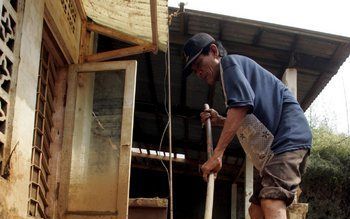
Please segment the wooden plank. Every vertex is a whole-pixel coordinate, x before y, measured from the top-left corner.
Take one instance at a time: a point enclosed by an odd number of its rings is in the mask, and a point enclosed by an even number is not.
[[[85,56],[87,54],[88,50],[87,50],[89,46],[89,40],[90,34],[87,33],[87,26],[86,28],[87,22],[83,20],[82,22],[81,35],[80,40],[79,57],[78,63],[80,64],[84,62]]]
[[[86,25],[87,30],[89,30],[102,35],[112,38],[117,39],[121,41],[133,44],[140,45],[148,44],[151,43],[147,41],[140,38],[129,35],[117,30],[107,27],[91,22],[87,22],[87,27]]]
[[[75,5],[76,3],[77,10],[80,15],[81,19],[83,22],[87,20],[87,16],[86,13],[82,0],[75,0]]]
[[[156,208],[167,208],[168,204],[168,200],[167,199],[155,198],[131,198],[130,201],[129,206],[132,207],[139,207]]]
[[[118,215],[118,212],[106,211],[67,211],[66,214],[69,215],[73,215],[89,217],[101,218],[105,218],[105,216],[111,216],[107,218],[113,218]]]
[[[151,19],[152,37],[152,42],[154,46],[155,47],[153,52],[156,53],[157,53],[158,47],[158,32],[157,11],[157,0],[150,0],[150,7]]]
[[[105,52],[103,52],[87,56],[86,56],[85,60],[88,62],[93,62],[104,61],[112,59],[124,57],[132,55],[134,55],[146,52],[155,51],[155,46],[152,44],[148,44],[144,45],[134,46],[131,47],[114,50]]]
[[[51,135],[53,140],[50,146],[51,153],[55,156],[51,156],[50,165],[51,179],[61,179],[59,169],[62,161],[61,158],[61,152],[63,136],[64,128],[63,130],[64,122],[65,102],[67,87],[67,68],[62,68],[57,70],[57,76],[55,85],[54,89],[55,97],[54,105],[55,103],[55,112],[52,116],[53,127],[51,130]],[[47,209],[47,213],[50,218],[58,218],[57,205],[58,192],[60,187],[60,183],[55,180],[49,180],[49,188],[51,188],[47,196],[48,198],[49,205]]]
[[[73,65],[77,72],[84,73],[94,72],[105,71],[115,70],[126,69],[130,66],[138,64],[137,63],[137,61],[133,60],[130,60],[126,61],[120,61],[100,62],[95,62]]]
[[[73,24],[75,28],[75,32],[73,33],[67,19],[67,15],[65,13],[60,1],[45,1],[45,10],[44,17],[59,46],[64,54],[69,63],[78,63],[79,53],[79,48],[81,29],[81,24],[82,26],[80,15],[79,13],[76,13],[77,17],[75,23]],[[76,4],[73,4],[74,9],[78,10]]]
[[[128,210],[129,196],[130,180],[131,158],[131,147],[132,149],[134,111],[135,101],[136,83],[137,65],[135,60],[134,62],[129,64],[126,69],[124,91],[123,109],[121,131],[119,165],[118,173],[117,198],[117,203],[118,219],[128,218]]]
[[[145,158],[152,159],[167,161],[169,161],[169,157],[167,156],[163,156],[150,154],[146,154],[134,152],[132,152],[132,156],[135,157]],[[193,163],[186,159],[177,158],[173,158],[172,160],[173,162],[184,163]],[[197,164],[198,165],[199,165],[198,161]]]
[[[180,17],[180,31],[182,34],[183,35],[187,35],[188,33],[188,22],[189,24],[188,20],[189,21],[188,17],[189,17],[187,13],[183,13]]]
[[[258,46],[261,40],[262,36],[264,32],[263,29],[259,28],[260,29],[256,32],[252,41],[252,43],[254,46]]]
[[[67,210],[68,202],[68,197],[70,173],[71,165],[72,151],[72,147],[74,127],[75,110],[77,90],[77,79],[76,66],[74,65],[70,65],[68,71],[68,84],[66,104],[63,134],[63,139],[61,157],[63,157],[60,169],[61,175],[60,190],[58,200],[58,205],[60,218],[65,218],[65,211]]]

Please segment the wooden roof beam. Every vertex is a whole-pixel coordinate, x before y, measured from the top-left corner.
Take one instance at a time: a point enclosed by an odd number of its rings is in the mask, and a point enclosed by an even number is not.
[[[339,69],[333,69],[333,71],[328,72],[326,71],[321,74],[317,80],[316,80],[308,93],[308,95],[302,100],[301,105],[304,111],[310,106],[313,101],[326,85],[337,71]],[[346,44],[341,44],[337,47],[332,56],[330,63],[334,62],[338,60],[339,63],[342,63],[346,58],[344,54],[343,50],[349,50],[350,48],[350,43]]]
[[[87,22],[87,27],[86,25],[87,30],[92,31],[99,34],[115,39],[128,43],[136,45],[144,45],[151,44],[147,41],[133,36],[111,28],[100,25],[93,22]]]
[[[149,43],[144,45],[139,45],[126,48],[119,49],[105,52],[102,52],[86,56],[85,59],[88,62],[95,62],[104,61],[112,59],[124,57],[132,55],[135,55],[147,52],[150,52],[155,50],[155,46],[152,44]]]
[[[310,106],[313,101],[322,90],[324,87],[329,81],[333,75],[331,74],[324,73],[322,74],[321,74],[317,80],[316,80],[308,93],[308,95],[302,100],[301,105],[302,109],[305,111]]]
[[[252,44],[256,46],[259,45],[259,44],[261,40],[261,38],[264,32],[264,30],[260,28],[254,36],[252,43]]]
[[[184,13],[183,13],[181,17],[180,15],[180,30],[182,34],[183,35],[187,35],[188,33],[188,22],[189,18],[188,14]]]
[[[87,20],[87,16],[85,10],[82,0],[75,0],[76,5],[77,9],[78,12],[82,20],[85,21]]]
[[[287,68],[294,67],[294,65],[295,65],[297,61],[295,57],[295,51],[297,47],[297,45],[299,41],[299,36],[297,35],[295,35],[293,41],[291,45],[290,54],[288,65],[288,66],[285,67]]]
[[[151,18],[152,36],[152,41],[154,48],[153,52],[156,54],[158,50],[158,30],[157,13],[157,0],[150,0],[150,8]]]

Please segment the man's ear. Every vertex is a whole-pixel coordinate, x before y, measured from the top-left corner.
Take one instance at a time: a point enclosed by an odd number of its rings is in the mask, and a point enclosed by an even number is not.
[[[217,46],[213,43],[212,45],[211,43],[210,49],[212,53],[213,53],[215,57],[219,57],[219,51]]]

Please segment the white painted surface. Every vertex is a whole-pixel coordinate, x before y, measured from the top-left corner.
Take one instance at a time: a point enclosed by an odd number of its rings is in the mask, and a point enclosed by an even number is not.
[[[231,219],[237,219],[237,184],[233,183],[235,184],[232,184],[231,189]]]
[[[248,211],[250,204],[249,199],[250,197],[253,193],[253,172],[254,170],[253,165],[249,158],[246,155],[245,170],[245,208],[245,219],[250,219],[249,213],[249,209]]]
[[[32,148],[36,98],[38,74],[40,57],[40,52],[42,37],[44,6],[44,0],[26,0],[25,4],[21,42],[20,43],[20,60],[18,70],[17,86],[15,99],[12,103],[14,108],[13,127],[11,147],[12,149],[18,141],[18,145],[11,159],[11,173],[9,181],[5,182],[7,191],[3,191],[5,196],[3,201],[7,203],[8,214],[8,218],[27,218],[28,194]]]
[[[282,78],[282,82],[292,91],[293,95],[297,98],[297,70],[294,68],[287,68],[284,73]]]

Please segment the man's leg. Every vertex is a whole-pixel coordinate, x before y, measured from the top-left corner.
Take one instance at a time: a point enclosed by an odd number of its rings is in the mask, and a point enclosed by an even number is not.
[[[252,203],[251,204],[249,208],[249,214],[251,219],[264,219],[264,215],[262,210],[260,206]]]
[[[264,219],[287,219],[286,210],[286,205],[284,201],[271,199],[261,199],[261,208],[264,214]]]
[[[262,172],[262,178],[261,182],[262,188],[259,195],[261,208],[264,214],[265,219],[286,219],[287,217],[286,207],[292,203],[297,187],[301,181],[301,176],[303,171],[300,167],[305,163],[308,155],[308,151],[303,149],[300,150],[292,151],[276,155],[268,162]]]

